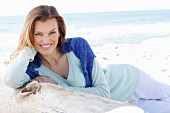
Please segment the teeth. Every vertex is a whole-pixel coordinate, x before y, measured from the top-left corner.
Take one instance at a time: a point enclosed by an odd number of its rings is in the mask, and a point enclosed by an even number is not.
[[[42,45],[42,47],[46,48],[50,46],[51,45]]]

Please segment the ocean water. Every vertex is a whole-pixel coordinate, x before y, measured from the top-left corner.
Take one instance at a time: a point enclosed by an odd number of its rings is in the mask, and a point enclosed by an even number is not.
[[[148,39],[153,38],[157,38],[170,37],[170,10],[156,10],[154,11],[137,11],[115,12],[108,12],[86,13],[80,13],[66,14],[62,14],[60,15],[64,17],[66,23],[67,29],[67,37],[75,37],[80,36],[86,38],[93,45],[99,45],[109,43],[140,43],[145,40]],[[5,40],[9,39],[17,43],[18,38],[24,23],[26,16],[8,16],[4,17],[0,17],[0,40],[5,43]]]

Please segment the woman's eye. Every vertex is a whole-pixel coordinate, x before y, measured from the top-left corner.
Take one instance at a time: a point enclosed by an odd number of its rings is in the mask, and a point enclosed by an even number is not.
[[[42,34],[40,33],[38,33],[34,35],[38,36],[42,36]]]
[[[48,34],[55,34],[57,32],[53,31],[55,32],[51,32]]]

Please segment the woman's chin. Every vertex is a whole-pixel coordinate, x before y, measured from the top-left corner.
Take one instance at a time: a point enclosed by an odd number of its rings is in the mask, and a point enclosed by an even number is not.
[[[46,55],[44,56],[49,55],[52,53],[48,51],[42,51],[38,53],[42,54],[40,55]]]

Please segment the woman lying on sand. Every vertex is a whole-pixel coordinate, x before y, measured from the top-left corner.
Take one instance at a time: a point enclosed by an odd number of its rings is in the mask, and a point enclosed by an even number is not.
[[[101,67],[97,60],[97,59],[88,43],[85,39],[79,37],[69,38],[65,39],[66,32],[66,28],[65,23],[63,19],[58,13],[55,7],[51,6],[42,5],[36,7],[31,10],[27,16],[24,26],[21,33],[19,42],[17,47],[15,51],[11,56],[11,61],[3,78],[3,82],[10,87],[14,88],[18,88],[33,80],[40,82],[52,83],[68,89],[80,91],[93,94],[112,99],[122,101],[129,101],[134,104],[141,108],[150,113],[170,113],[170,87],[157,81],[153,79],[143,71],[131,65],[123,64],[115,64],[107,65],[103,70]]]

